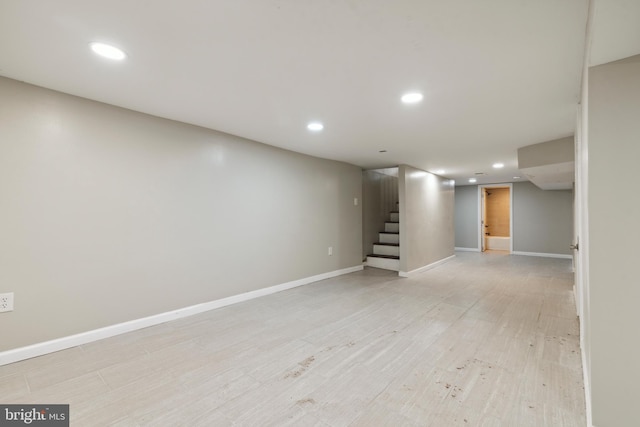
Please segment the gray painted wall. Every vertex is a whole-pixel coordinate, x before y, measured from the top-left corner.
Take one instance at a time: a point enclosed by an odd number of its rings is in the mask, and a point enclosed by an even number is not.
[[[413,167],[403,165],[399,167],[400,237],[400,271],[407,273],[446,258],[454,254],[454,187],[452,181]]]
[[[588,165],[589,233],[590,339],[592,394],[593,426],[638,426],[637,398],[640,385],[640,313],[638,306],[640,291],[638,272],[638,243],[640,239],[640,197],[637,190],[637,173],[640,150],[640,55],[589,69],[588,106]]]
[[[0,292],[15,292],[15,312],[0,314],[0,351],[36,343],[361,264],[362,244],[362,206],[354,206],[353,197],[362,198],[362,170],[356,166],[306,156],[214,131],[154,117],[0,78],[0,270]],[[328,256],[327,247],[333,246],[333,256]]]
[[[573,237],[573,194],[571,190],[542,190],[529,182],[522,182],[513,184],[513,251],[572,255],[570,247]]]
[[[518,169],[532,168],[560,163],[574,162],[574,137],[570,136],[523,147],[518,149]]]
[[[513,250],[520,252],[545,253],[552,254],[572,254],[568,246],[572,243],[573,233],[573,195],[571,190],[542,190],[529,182],[513,183]],[[455,200],[456,204],[455,228],[456,232],[456,247],[479,249],[478,244],[478,186],[458,186],[456,190]]]
[[[398,200],[398,177],[392,176],[372,170],[367,170],[363,172],[363,199],[362,203],[363,207],[363,258],[373,253],[373,244],[379,242],[379,232],[384,230],[384,223],[390,219],[390,212],[396,209]]]
[[[455,188],[455,247],[462,248],[469,248],[478,249],[478,186],[460,186]]]

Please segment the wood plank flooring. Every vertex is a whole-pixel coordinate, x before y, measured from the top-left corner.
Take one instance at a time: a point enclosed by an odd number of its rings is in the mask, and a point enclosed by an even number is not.
[[[575,313],[569,260],[461,252],[450,262],[411,278],[400,278],[385,270],[366,270],[60,352],[0,367],[0,394],[2,403],[70,403],[72,426],[519,426],[586,426],[578,323]]]

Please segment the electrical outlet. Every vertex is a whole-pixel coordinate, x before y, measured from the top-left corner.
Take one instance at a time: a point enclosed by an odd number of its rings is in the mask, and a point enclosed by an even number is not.
[[[333,249],[332,247],[328,247],[328,255],[331,256],[333,255]]]
[[[4,312],[13,311],[14,307],[14,293],[12,292],[10,293],[6,293],[0,294],[0,312]]]

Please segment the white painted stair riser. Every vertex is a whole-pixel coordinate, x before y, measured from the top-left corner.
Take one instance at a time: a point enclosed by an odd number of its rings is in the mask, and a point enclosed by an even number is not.
[[[395,223],[387,222],[385,224],[385,230],[383,231],[390,232],[399,232],[399,223]]]
[[[399,213],[397,212],[393,212],[391,213],[390,214],[390,221],[395,222],[399,222]]]
[[[399,244],[399,234],[395,234],[379,233],[379,237],[378,241],[381,243],[384,243]]]
[[[382,245],[374,244],[373,247],[373,253],[377,255],[384,255],[399,256],[400,254],[400,250],[399,246],[394,246]]]
[[[399,271],[399,260],[395,259],[382,258],[372,257],[367,257],[367,266],[394,271]]]

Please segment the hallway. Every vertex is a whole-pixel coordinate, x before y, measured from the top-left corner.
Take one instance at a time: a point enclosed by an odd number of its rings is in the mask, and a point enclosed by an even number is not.
[[[434,269],[404,280],[390,271],[369,269],[64,351],[0,367],[0,393],[5,403],[70,403],[72,426],[118,425],[123,426],[151,425],[398,426],[584,426],[586,421],[577,318],[573,299],[571,261],[563,259],[458,252],[456,258]]]

